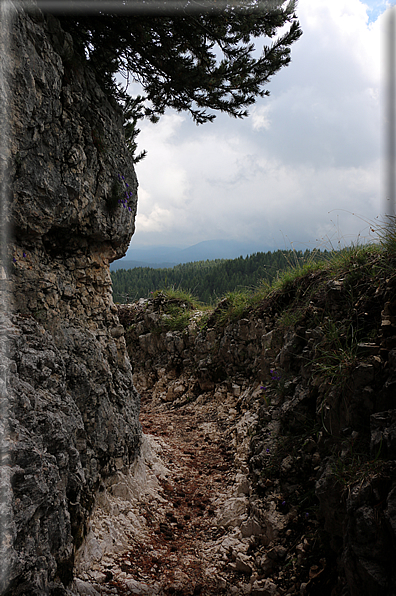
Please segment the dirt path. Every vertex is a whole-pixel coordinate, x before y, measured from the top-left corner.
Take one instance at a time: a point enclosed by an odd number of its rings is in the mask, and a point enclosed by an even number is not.
[[[293,505],[287,506],[286,497],[274,481],[263,498],[250,489],[247,461],[251,437],[255,434],[257,415],[251,407],[258,403],[256,386],[250,386],[237,398],[225,389],[200,395],[195,401],[176,407],[142,392],[141,420],[143,431],[141,454],[129,471],[119,471],[102,489],[92,516],[90,528],[83,547],[78,554],[73,595],[88,596],[108,595],[159,596],[271,596],[330,595],[334,571],[334,556],[316,548],[318,522]],[[268,427],[275,433],[278,420],[274,412]],[[304,486],[294,485],[294,490],[303,493]]]
[[[155,405],[143,398],[140,418],[145,439],[156,453],[146,457],[145,468],[150,477],[144,478],[145,486],[155,487],[150,492],[121,489],[131,482],[120,477],[118,482],[106,488],[106,497],[96,511],[91,527],[91,535],[83,556],[76,587],[80,594],[88,594],[88,584],[101,594],[170,595],[188,596],[251,593],[246,586],[253,570],[236,565],[232,547],[238,544],[246,554],[251,543],[239,535],[234,537],[232,527],[227,529],[228,521],[227,512],[230,506],[232,515],[247,518],[248,501],[243,492],[248,490],[240,480],[240,466],[235,464],[236,454],[232,439],[235,434],[229,416],[229,404],[221,412],[212,397],[197,406],[195,402],[176,409],[170,409],[168,404]],[[89,560],[100,549],[96,563],[89,565]],[[116,548],[113,554],[108,552],[111,539]],[[237,474],[241,484],[236,485]],[[231,420],[236,411],[231,411]]]
[[[161,455],[166,466],[172,473],[161,482],[166,501],[164,514],[160,516],[148,502],[144,514],[151,531],[151,541],[143,552],[138,544],[125,559],[125,565],[131,568],[138,566],[141,570],[136,579],[144,578],[152,583],[159,582],[165,593],[185,595],[208,593],[210,579],[205,573],[205,562],[202,555],[202,547],[204,543],[219,537],[224,532],[213,524],[215,509],[214,501],[231,480],[231,451],[224,441],[213,438],[219,435],[215,413],[205,412],[205,416],[197,414],[193,407],[185,407],[175,411],[155,412],[150,411],[150,403],[142,406],[141,420],[144,433],[160,438],[165,442],[166,446]],[[151,546],[157,554],[152,554]]]

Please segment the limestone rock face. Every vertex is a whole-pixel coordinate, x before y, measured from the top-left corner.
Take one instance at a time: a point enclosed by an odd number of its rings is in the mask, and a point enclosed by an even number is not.
[[[1,272],[12,285],[12,299],[7,300],[11,311],[2,308],[0,324],[3,357],[0,386],[4,405],[0,416],[3,427],[1,490],[1,594],[63,594],[71,581],[75,549],[82,544],[87,519],[103,479],[131,465],[139,449],[141,430],[138,420],[139,398],[134,386],[123,333],[112,298],[109,262],[124,255],[134,230],[137,199],[137,183],[132,157],[125,146],[121,112],[106,97],[85,62],[74,52],[72,38],[63,32],[56,18],[41,13],[32,1],[32,11],[9,11],[9,51],[1,57],[7,74],[10,144],[8,148],[8,221],[10,236],[8,263]]]

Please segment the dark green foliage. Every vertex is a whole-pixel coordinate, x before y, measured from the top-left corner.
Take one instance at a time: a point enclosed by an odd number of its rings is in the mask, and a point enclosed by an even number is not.
[[[301,265],[314,257],[318,259],[326,257],[327,251],[322,252],[298,251],[279,251],[256,254],[231,260],[222,259],[202,261],[178,265],[174,268],[154,269],[147,267],[140,267],[128,270],[120,269],[111,273],[113,283],[114,301],[123,303],[135,300],[141,297],[147,298],[156,290],[172,286],[191,292],[200,301],[206,304],[213,304],[222,296],[239,288],[253,288],[259,285],[263,280],[270,283],[277,278],[279,272],[294,266]]]
[[[120,181],[115,177],[112,184],[111,189],[111,193],[107,196],[106,200],[106,204],[109,211],[112,212],[119,206],[119,202],[123,194],[123,187]]]
[[[136,138],[140,131],[137,127],[138,120],[144,116],[142,104],[143,98],[139,95],[135,98],[129,97],[125,99],[123,109],[124,107],[124,132],[127,146],[129,150],[134,157],[134,163],[137,163],[145,157],[147,153],[145,150],[141,152],[136,156],[137,147]]]
[[[122,103],[128,99],[125,94],[117,85],[113,77],[119,71],[143,85],[144,96],[136,98],[132,118],[132,128],[128,131],[133,144],[136,119],[145,115],[156,121],[168,106],[178,111],[188,110],[197,124],[213,120],[216,116],[206,110],[225,112],[235,117],[247,116],[246,108],[254,103],[257,97],[270,94],[264,88],[272,75],[290,62],[290,46],[302,35],[295,14],[295,0],[286,3],[282,0],[249,0],[200,3],[194,0],[173,2],[171,12],[166,3],[144,4],[151,11],[143,13],[137,9],[141,3],[131,0],[122,2],[122,11],[110,13],[100,9],[100,2],[96,3],[97,9],[89,14],[57,14],[64,29],[71,33],[77,52],[87,57],[97,76],[99,82],[108,93]],[[254,57],[254,39],[264,37],[267,42],[260,57]],[[270,39],[276,36],[279,30],[289,24],[288,28],[271,43]],[[125,105],[126,119],[131,105]]]

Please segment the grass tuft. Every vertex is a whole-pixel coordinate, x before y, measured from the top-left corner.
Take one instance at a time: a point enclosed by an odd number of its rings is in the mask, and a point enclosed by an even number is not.
[[[185,331],[191,322],[192,313],[195,311],[206,311],[209,307],[200,303],[190,292],[183,289],[172,286],[161,290],[157,290],[152,294],[152,299],[159,301],[163,310],[162,328],[169,331]]]
[[[185,308],[189,308],[190,310],[202,308],[202,304],[196,299],[190,291],[187,291],[179,287],[172,286],[168,287],[153,292],[152,298],[155,299],[159,297],[163,297],[167,301],[177,301],[185,304]]]

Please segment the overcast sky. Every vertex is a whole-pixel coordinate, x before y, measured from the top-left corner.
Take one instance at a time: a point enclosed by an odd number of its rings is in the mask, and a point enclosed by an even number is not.
[[[168,111],[155,126],[148,121],[140,123],[139,150],[146,149],[149,155],[136,166],[139,183],[138,213],[132,246],[151,245],[191,245],[204,240],[225,239],[260,242],[269,249],[337,246],[369,236],[369,222],[384,211],[382,114],[383,110],[383,32],[384,12],[388,3],[384,0],[299,0],[297,12],[304,35],[292,46],[291,63],[274,76],[269,85],[270,96],[259,100],[246,119],[238,120],[219,114],[215,121],[197,127],[188,115]]]

